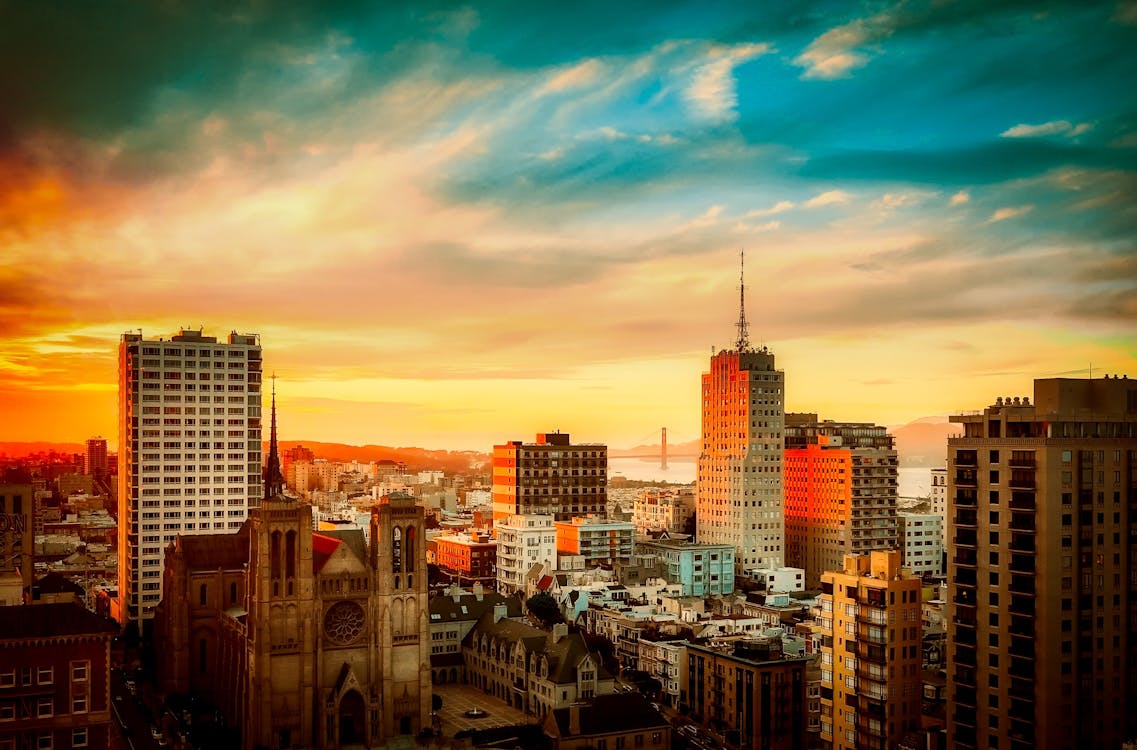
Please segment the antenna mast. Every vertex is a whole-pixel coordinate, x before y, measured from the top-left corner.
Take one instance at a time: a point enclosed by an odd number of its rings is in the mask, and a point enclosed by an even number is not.
[[[740,253],[740,307],[739,318],[737,324],[737,332],[736,349],[740,352],[746,351],[750,349],[750,345],[747,322],[745,312],[745,294],[744,271],[744,249]]]

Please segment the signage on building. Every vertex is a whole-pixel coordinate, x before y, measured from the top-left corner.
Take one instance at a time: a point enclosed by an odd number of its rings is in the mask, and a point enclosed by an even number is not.
[[[24,543],[27,530],[27,516],[23,514],[0,513],[0,572],[10,572],[18,570],[21,565],[21,557],[25,554]]]

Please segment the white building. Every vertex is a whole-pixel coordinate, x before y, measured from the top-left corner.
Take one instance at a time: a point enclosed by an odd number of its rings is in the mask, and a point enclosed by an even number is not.
[[[781,566],[781,567],[753,569],[746,572],[754,582],[763,584],[767,592],[785,593],[803,591],[805,586],[805,572],[803,568]]]
[[[225,344],[198,331],[182,331],[168,339],[144,339],[141,333],[124,333],[119,346],[119,607],[123,620],[149,620],[160,599],[165,548],[177,535],[236,532],[264,493],[262,475],[261,379],[262,355],[258,335],[230,333]]]
[[[914,575],[944,576],[943,563],[943,518],[935,513],[921,514],[901,512],[897,514],[899,522],[900,542],[903,566],[912,570]]]
[[[930,512],[940,517],[942,521],[941,526],[941,545],[947,549],[947,518],[946,514],[947,504],[947,468],[931,468],[930,503]]]
[[[553,515],[521,514],[505,517],[496,523],[497,559],[497,591],[506,594],[525,589],[525,576],[534,565],[540,564],[549,569],[555,568],[557,561],[556,532]]]
[[[682,533],[695,509],[695,494],[693,488],[668,489],[654,488],[642,488],[633,500],[633,514],[632,521],[638,533],[663,530]]]

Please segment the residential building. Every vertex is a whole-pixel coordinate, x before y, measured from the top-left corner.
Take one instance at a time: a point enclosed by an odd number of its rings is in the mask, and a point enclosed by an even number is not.
[[[702,374],[702,447],[697,466],[696,537],[701,543],[733,545],[736,549],[735,564],[739,571],[756,567],[778,567],[784,564],[783,484],[784,373],[776,369],[774,355],[765,347],[756,350],[749,345],[743,316],[740,321],[740,334],[734,349],[724,350],[711,357],[710,370]]]
[[[230,333],[226,342],[185,329],[167,339],[144,339],[141,333],[123,333],[119,348],[119,439],[118,504],[119,539],[118,610],[124,624],[128,621],[149,621],[162,595],[162,569],[166,547],[179,535],[236,533],[262,494],[261,392],[262,354],[258,335]]]
[[[488,534],[471,531],[437,535],[432,542],[435,547],[435,561],[442,573],[448,576],[452,582],[460,585],[478,583],[486,587],[492,588],[496,580],[496,563],[497,545]]]
[[[641,632],[638,641],[638,669],[661,681],[660,704],[675,708],[679,708],[686,686],[687,662],[686,648],[687,641],[685,636],[663,633],[653,629]]]
[[[938,577],[943,576],[942,517],[934,513],[922,514],[901,512],[897,514],[902,564],[918,576]]]
[[[513,619],[523,618],[524,613],[521,598],[486,591],[476,583],[469,591],[455,586],[429,600],[430,657],[433,683],[438,684],[465,682],[465,673],[461,645],[466,636],[485,612],[494,611],[497,606],[505,607],[504,616]]]
[[[804,591],[806,572],[801,568],[783,566],[775,568],[755,569],[747,571],[750,579],[763,585],[767,593],[786,593]]]
[[[898,545],[897,518],[897,455],[892,437],[885,428],[874,424],[819,421],[816,414],[792,414],[786,416],[785,453],[786,560],[788,565],[806,569],[806,589],[816,589],[825,570],[841,570],[845,554],[860,554],[875,549],[895,549]]]
[[[106,439],[99,437],[87,439],[84,460],[84,474],[98,480],[105,480],[109,473],[107,445]]]
[[[845,556],[842,570],[823,573],[819,621],[822,634],[822,740],[836,750],[887,750],[894,747],[906,733],[920,728],[921,689],[921,579],[902,567],[898,549]]]
[[[628,561],[632,557],[634,534],[634,525],[629,522],[608,521],[601,517],[591,516],[573,516],[568,520],[555,522],[556,546],[559,554],[583,557],[587,566],[599,563],[613,563],[619,560]]]
[[[655,539],[641,539],[636,544],[637,552],[652,553],[660,558],[660,571],[667,582],[681,584],[683,596],[705,596],[731,594],[734,590],[734,562],[735,546],[728,544],[710,545],[665,538]]]
[[[111,710],[109,690],[110,653],[111,643],[119,629],[115,624],[75,603],[0,606],[0,748],[58,748],[107,748],[111,746]]]
[[[534,443],[515,441],[493,447],[493,512],[495,522],[509,515],[522,514],[554,515],[557,521],[584,514],[605,515],[607,503],[607,446],[602,444],[572,444],[568,433],[555,432],[537,435]]]
[[[683,533],[695,511],[695,492],[693,488],[664,489],[656,487],[642,488],[636,495],[633,501],[633,515],[632,520],[637,532],[643,534],[655,531],[665,531],[679,533]]]
[[[552,738],[554,750],[668,750],[671,746],[671,723],[639,693],[619,693],[599,696],[554,710],[546,716],[543,726],[545,733]]]
[[[519,514],[508,516],[496,523],[496,543],[497,591],[507,594],[526,590],[526,574],[536,565],[542,565],[549,570],[555,569],[557,560],[556,530],[554,526],[554,515]]]
[[[559,708],[566,708],[577,701],[614,692],[614,679],[604,668],[599,655],[590,651],[579,633],[569,633],[566,624],[555,624],[551,633],[508,618],[505,605],[496,605],[493,611],[485,612],[463,642],[463,654],[467,683],[530,715],[542,717]]]
[[[944,550],[948,550],[947,533],[947,468],[931,468],[929,498],[930,512],[941,517],[941,544]]]
[[[34,546],[34,516],[33,499],[34,489],[32,484],[0,484],[0,606],[11,606],[31,602],[34,575],[33,556]]]
[[[738,733],[741,746],[771,750],[801,750],[805,745],[807,734],[807,677],[808,657],[784,658],[781,637],[737,640],[720,649],[704,644],[689,643],[687,649],[688,661],[686,695],[692,716],[703,723]]]
[[[952,552],[948,564],[948,744],[953,747],[1059,750],[1088,747],[1115,748],[1137,735],[1137,474],[1137,382],[1123,377],[1035,379],[1033,398],[1000,397],[979,412],[952,416],[950,421],[963,425],[963,436],[949,439],[948,501]]]

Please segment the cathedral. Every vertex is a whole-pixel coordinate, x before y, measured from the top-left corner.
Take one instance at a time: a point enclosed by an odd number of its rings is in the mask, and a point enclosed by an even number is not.
[[[166,693],[197,694],[219,707],[230,725],[241,728],[244,749],[382,747],[399,735],[414,735],[429,725],[431,689],[423,510],[409,494],[393,493],[372,508],[369,541],[360,530],[313,532],[312,507],[285,496],[277,449],[274,395],[270,449],[266,465],[266,496],[237,534],[181,535],[167,548],[163,598],[156,613],[154,631],[161,689]]]

